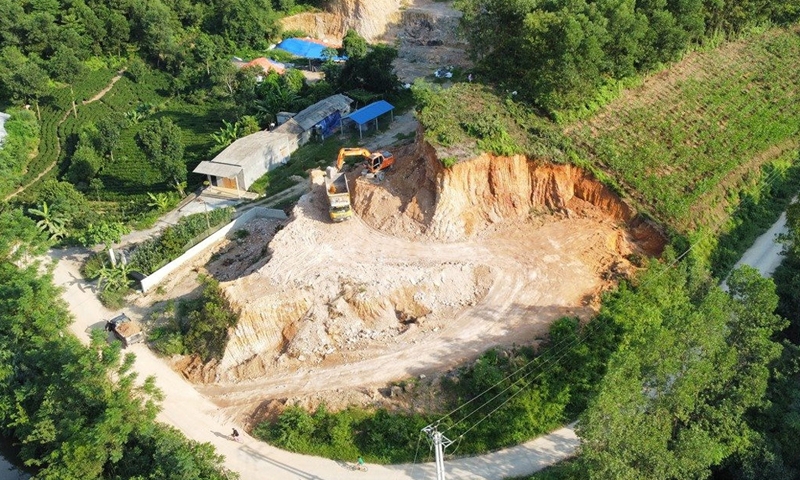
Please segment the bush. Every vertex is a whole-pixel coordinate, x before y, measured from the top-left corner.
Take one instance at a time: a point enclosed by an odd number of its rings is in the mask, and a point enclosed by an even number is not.
[[[33,112],[21,109],[11,109],[7,112],[12,116],[3,124],[7,134],[0,146],[0,198],[11,192],[21,179],[28,164],[30,155],[34,153],[39,143],[39,136],[40,132],[39,125]]]
[[[151,330],[148,334],[148,340],[155,351],[165,356],[182,355],[187,353],[187,349],[184,343],[184,338],[180,330],[170,325],[157,327]]]
[[[104,306],[112,310],[118,310],[125,306],[125,300],[131,289],[113,289],[109,288],[101,291],[98,295],[98,297]]]
[[[133,268],[147,275],[151,274],[170,261],[178,257],[186,250],[213,232],[208,230],[209,224],[213,228],[226,223],[230,221],[234,210],[229,207],[214,210],[208,213],[200,213],[182,217],[177,224],[166,228],[159,237],[147,240],[139,244],[131,255],[130,262]]]
[[[85,279],[90,280],[98,279],[100,270],[108,261],[108,254],[105,250],[100,252],[96,252],[89,255],[80,268],[80,272]]]
[[[238,318],[231,310],[228,302],[224,297],[217,281],[211,278],[203,278],[204,288],[202,295],[199,299],[182,302],[179,307],[180,321],[183,337],[182,341],[186,352],[200,356],[204,362],[222,358],[228,339],[228,330],[236,325]],[[177,339],[166,340],[171,343],[173,348],[177,348]]]

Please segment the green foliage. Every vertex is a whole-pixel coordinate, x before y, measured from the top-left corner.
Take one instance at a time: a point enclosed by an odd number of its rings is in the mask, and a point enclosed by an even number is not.
[[[91,223],[82,231],[78,237],[78,241],[83,245],[87,247],[91,247],[97,245],[104,245],[108,247],[120,241],[122,236],[130,232],[130,228],[120,222],[110,222],[102,221],[97,223]]]
[[[604,304],[604,310],[614,315],[624,332],[619,348],[611,357],[598,393],[582,417],[578,429],[583,442],[580,463],[590,478],[670,479],[707,477],[710,468],[736,452],[744,452],[751,444],[753,433],[747,424],[745,414],[750,408],[766,406],[764,396],[771,367],[781,354],[782,346],[773,340],[774,334],[786,326],[785,321],[773,313],[777,302],[773,284],[748,267],[735,271],[729,279],[730,296],[712,284],[707,272],[693,266],[691,259],[672,268],[652,263],[635,291],[623,291],[616,301]]]
[[[252,433],[257,437],[280,446],[287,450],[317,455],[344,461],[352,461],[361,455],[366,461],[383,463],[409,461],[413,459],[421,428],[425,426],[428,419],[420,415],[401,416],[382,410],[374,412],[353,407],[337,413],[330,413],[323,404],[312,415],[299,407],[290,407],[283,411],[275,423],[264,422],[256,426]]]
[[[38,122],[34,113],[23,109],[10,109],[6,112],[11,117],[3,124],[7,134],[0,145],[0,198],[4,198],[9,193],[18,185],[31,158],[35,154],[40,138]]]
[[[211,278],[203,278],[204,287],[203,292],[199,299],[182,302],[180,306],[182,343],[188,353],[196,354],[205,362],[215,359],[221,359],[227,343],[229,329],[236,325],[238,318],[231,310],[217,281]],[[180,345],[176,338],[169,338],[164,342],[170,342],[169,347],[162,345],[163,348],[173,348],[177,349]]]
[[[118,342],[108,344],[100,331],[93,338],[90,347],[83,346],[68,330],[71,319],[50,276],[40,276],[36,266],[18,268],[8,261],[0,260],[0,356],[4,359],[0,374],[0,433],[20,447],[18,458],[26,465],[37,469],[36,478],[48,479],[103,478],[182,478],[224,480],[232,477],[224,475],[221,466],[222,458],[215,454],[211,445],[188,440],[175,430],[155,421],[160,395],[152,378],[140,382],[132,371],[133,355],[122,357]],[[0,239],[12,233],[8,230],[1,229]],[[1,220],[7,213],[0,213]]]
[[[348,30],[342,40],[342,44],[344,55],[350,58],[360,58],[365,56],[368,51],[368,45],[366,40],[362,37],[353,29],[348,29]]]
[[[36,224],[40,231],[48,235],[51,240],[59,240],[65,237],[67,232],[65,226],[66,220],[64,216],[58,212],[53,210],[48,206],[47,202],[43,202],[39,208],[29,208],[28,213],[39,219]]]
[[[469,158],[482,151],[502,155],[525,154],[535,157],[545,157],[556,162],[566,162],[570,146],[564,136],[555,125],[521,104],[517,103],[509,95],[504,99],[484,86],[473,84],[458,84],[446,89],[417,80],[412,87],[417,110],[417,117],[425,129],[425,138],[437,147],[437,154],[441,160],[453,157],[457,160]],[[457,110],[452,105],[461,105]]]
[[[155,315],[159,325],[151,329],[148,333],[148,342],[156,352],[166,356],[181,355],[188,353],[184,340],[184,328],[177,314],[174,302],[170,300],[166,305],[164,309]]]
[[[666,2],[636,2],[632,0],[573,1],[553,0],[544,2],[493,0],[456,0],[455,6],[463,11],[462,26],[481,76],[521,92],[522,96],[552,114],[564,109],[595,110],[596,106],[614,97],[618,82],[677,59],[693,46],[707,41],[714,42],[719,35],[736,35],[751,27],[773,21],[796,20],[800,15],[794,0],[771,2],[768,6],[760,2],[716,1]]]
[[[44,253],[49,246],[48,236],[38,228],[34,221],[24,215],[21,209],[4,208],[0,204],[0,263],[8,261],[16,261],[27,256],[35,256]]]
[[[800,77],[794,61],[800,54],[800,36],[790,30],[771,30],[741,43],[741,48],[723,48],[695,54],[694,64],[703,74],[665,85],[655,102],[645,86],[639,96],[632,96],[610,104],[591,120],[571,127],[570,135],[583,151],[579,155],[609,170],[640,202],[654,216],[678,230],[686,232],[703,225],[713,228],[721,223],[719,214],[714,212],[716,205],[725,206],[727,193],[720,186],[722,181],[739,183],[746,172],[758,170],[763,162],[787,147],[800,132],[800,104],[796,102],[795,93]]]
[[[376,45],[365,56],[348,58],[337,78],[338,89],[342,91],[360,89],[379,94],[389,94],[394,92],[400,84],[396,74],[394,74],[392,63],[397,56],[397,50],[391,47],[383,45]]]
[[[171,179],[183,194],[181,184],[186,180],[187,170],[183,159],[184,153],[184,146],[181,136],[181,131],[169,118],[163,117],[156,121],[146,122],[136,136],[137,141],[145,154],[166,178]]]
[[[158,237],[149,239],[137,245],[130,257],[129,261],[132,268],[145,274],[151,274],[165,264],[181,255],[186,250],[214,232],[208,231],[209,227],[213,228],[229,222],[233,213],[233,208],[227,207],[220,209],[215,209],[207,213],[200,213],[182,217],[175,225],[167,227]]]

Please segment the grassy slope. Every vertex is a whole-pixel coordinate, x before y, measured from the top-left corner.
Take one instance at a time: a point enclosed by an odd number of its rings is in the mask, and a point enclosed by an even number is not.
[[[699,225],[714,225],[724,218],[718,212],[726,206],[727,189],[733,193],[743,177],[796,147],[800,132],[800,103],[797,98],[800,75],[796,60],[800,57],[800,36],[797,31],[775,29],[755,37],[728,44],[716,50],[688,55],[687,59],[646,80],[642,86],[627,92],[604,108],[591,119],[568,127],[567,131],[584,155],[614,175],[639,202],[661,220],[682,231],[694,230]]]
[[[479,149],[497,154],[519,153],[560,163],[571,162],[591,169],[611,186],[633,200],[639,208],[680,233],[688,233],[702,227],[717,231],[740,202],[742,189],[761,189],[763,172],[780,172],[785,182],[787,168],[797,161],[796,149],[800,140],[800,69],[796,68],[800,52],[800,35],[797,30],[774,29],[709,51],[691,53],[685,60],[645,79],[640,86],[625,92],[591,118],[561,127],[513,101],[513,96],[473,84],[457,84],[445,91],[419,93],[419,118],[426,131],[426,139],[437,148],[440,159],[446,164],[471,158]]]

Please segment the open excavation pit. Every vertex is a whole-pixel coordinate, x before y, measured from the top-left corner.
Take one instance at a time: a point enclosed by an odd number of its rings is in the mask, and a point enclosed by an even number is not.
[[[660,254],[665,239],[612,192],[579,168],[528,160],[523,157],[494,157],[487,154],[444,170],[430,145],[419,142],[395,150],[396,163],[383,182],[376,184],[350,171],[355,216],[345,223],[329,223],[321,172],[312,172],[312,191],[300,199],[288,224],[269,243],[269,261],[250,274],[222,285],[227,297],[240,317],[221,362],[192,370],[193,379],[205,383],[199,390],[215,399],[228,416],[242,418],[267,399],[341,397],[354,390],[374,389],[410,376],[440,372],[472,359],[490,347],[534,342],[545,335],[551,322],[563,316],[590,317],[597,305],[598,294],[632,271],[631,254]]]

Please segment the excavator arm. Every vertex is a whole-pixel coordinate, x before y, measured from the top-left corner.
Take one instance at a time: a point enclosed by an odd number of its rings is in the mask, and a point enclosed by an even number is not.
[[[369,150],[362,148],[342,148],[339,152],[336,166],[337,170],[341,171],[345,157],[359,155],[363,157],[368,158],[371,156],[371,152]]]

